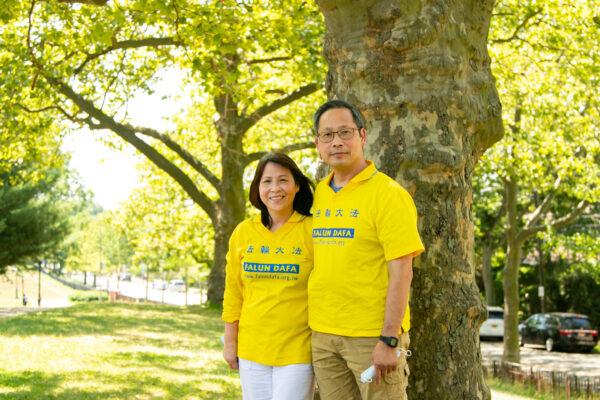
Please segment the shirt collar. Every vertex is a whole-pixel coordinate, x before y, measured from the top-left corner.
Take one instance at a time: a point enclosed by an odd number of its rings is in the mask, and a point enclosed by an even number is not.
[[[356,183],[370,179],[373,175],[375,175],[378,171],[373,162],[369,160],[366,160],[367,164],[368,164],[366,168],[365,168],[358,174],[350,180],[350,182],[355,183]]]
[[[378,171],[373,162],[367,159],[366,161],[368,165],[360,172],[349,181],[352,183],[356,183],[370,179],[374,175],[378,172]],[[328,185],[333,177],[334,172],[333,171],[327,176],[326,181]]]
[[[306,217],[296,211],[294,211],[294,212],[290,218],[285,222],[288,223],[293,223],[298,222],[304,219]],[[253,222],[261,223],[262,225],[261,219],[261,215],[260,213],[253,216],[252,219]]]

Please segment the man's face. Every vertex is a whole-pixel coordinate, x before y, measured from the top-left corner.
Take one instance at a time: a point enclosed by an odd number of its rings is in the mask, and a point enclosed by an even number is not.
[[[341,171],[353,169],[364,161],[364,156],[363,147],[366,141],[366,131],[363,127],[359,131],[352,117],[350,110],[343,108],[335,108],[328,110],[321,115],[318,126],[318,133],[331,132],[336,132],[331,142],[325,143],[317,137],[315,140],[316,147],[323,161],[335,170]],[[354,129],[354,133],[352,137],[348,139],[342,139],[337,132],[344,128],[350,128]]]

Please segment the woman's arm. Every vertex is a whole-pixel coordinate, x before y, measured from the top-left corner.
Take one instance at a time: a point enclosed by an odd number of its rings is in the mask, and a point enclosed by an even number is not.
[[[225,360],[231,368],[236,370],[239,368],[238,363],[237,351],[238,339],[238,330],[239,320],[231,323],[227,322],[225,323],[224,344],[223,356]]]

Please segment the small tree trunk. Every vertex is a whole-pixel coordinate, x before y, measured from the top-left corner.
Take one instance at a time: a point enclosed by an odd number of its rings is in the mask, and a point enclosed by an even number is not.
[[[488,306],[492,306],[496,305],[495,297],[495,293],[494,280],[491,267],[491,262],[493,251],[493,249],[491,245],[485,242],[483,246],[482,265],[482,275],[484,287],[486,302]]]
[[[517,184],[513,177],[504,181],[507,211],[507,227],[506,231],[507,249],[503,280],[504,288],[504,324],[503,361],[513,362],[517,363],[520,362],[520,356],[518,330],[519,289],[519,269],[521,257],[521,244],[517,240],[517,226],[518,222],[517,205]]]
[[[538,262],[538,285],[545,288],[544,275],[545,264],[546,259],[543,251],[542,242],[541,238],[537,242],[537,248],[539,257]],[[540,305],[540,310],[542,313],[546,312],[545,303],[545,292],[544,295],[539,297]]]
[[[185,305],[187,308],[188,304],[188,266],[186,263],[184,275],[184,279],[185,299]]]
[[[161,303],[163,303],[164,305],[165,291],[167,290],[168,286],[166,278],[166,273],[163,271],[162,270],[160,274],[161,282]]]

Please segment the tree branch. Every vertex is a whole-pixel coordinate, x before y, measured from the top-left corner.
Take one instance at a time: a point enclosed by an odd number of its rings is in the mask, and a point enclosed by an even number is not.
[[[65,110],[61,107],[56,105],[48,106],[37,109],[31,109],[24,105],[17,102],[16,106],[20,108],[29,113],[41,113],[46,111],[55,110],[59,111],[62,114],[68,119],[73,122],[81,123],[82,122],[87,122],[83,119],[78,118],[75,116],[70,114]]]
[[[126,124],[122,124],[132,130],[144,135],[151,137],[160,141],[182,158],[187,163],[203,176],[219,193],[221,189],[221,181],[199,160],[167,135],[161,133],[153,129],[144,127],[137,127]]]
[[[158,167],[172,177],[196,203],[200,205],[210,218],[214,221],[216,217],[216,211],[214,202],[204,193],[198,189],[194,183],[184,172],[155,149],[140,138],[136,136],[135,131],[132,127],[117,122],[112,118],[96,107],[93,103],[74,91],[71,87],[56,78],[49,76],[45,76],[49,83],[57,88],[59,92],[68,98],[84,112],[97,121],[94,125],[96,129],[102,128],[109,129],[136,148]]]
[[[577,207],[568,214],[556,220],[548,225],[552,228],[557,230],[562,228],[574,222],[583,212],[588,205],[588,204],[585,200],[581,200]],[[529,228],[524,229],[520,232],[518,236],[518,240],[526,240],[533,235],[546,229],[546,225],[537,225]]]
[[[320,87],[315,83],[310,83],[283,97],[278,99],[271,103],[263,106],[259,108],[251,114],[246,117],[238,124],[239,132],[244,133],[264,117],[269,114],[301,98],[309,95],[317,91]]]
[[[589,204],[585,200],[581,200],[580,202],[574,210],[565,216],[554,221],[551,225],[551,227],[558,230],[572,223],[584,212],[586,208]]]
[[[264,63],[268,63],[276,61],[286,61],[292,59],[292,57],[290,56],[282,56],[280,57],[275,57],[264,59],[257,59],[248,61],[247,64],[251,65],[256,64]]]
[[[552,191],[547,195],[539,206],[528,216],[528,220],[526,221],[524,229],[528,229],[536,224],[542,215],[546,212],[555,196],[555,194],[561,183],[562,180],[559,176],[555,181],[553,185]]]
[[[537,8],[537,9],[529,11],[525,16],[523,20],[515,29],[510,37],[506,38],[498,39],[491,40],[492,43],[504,43],[509,42],[513,40],[518,39],[518,35],[526,26],[529,21],[534,17],[542,12],[544,10],[541,8]]]
[[[162,37],[150,37],[152,38],[137,39],[133,39],[116,42],[104,49],[94,53],[89,53],[86,58],[74,71],[75,75],[80,73],[89,62],[102,56],[112,51],[120,49],[130,49],[148,47],[154,47],[175,45],[179,45],[182,43],[170,37],[160,38]]]
[[[270,152],[281,152],[285,153],[314,147],[314,142],[305,142],[301,143],[296,143],[288,145],[278,149],[271,149]],[[267,151],[260,151],[262,152],[257,152],[246,155],[244,161],[244,167],[254,161],[258,160],[268,153]]]
[[[107,4],[109,0],[58,0],[58,2],[62,3],[77,4],[94,5],[99,6],[103,6]]]

